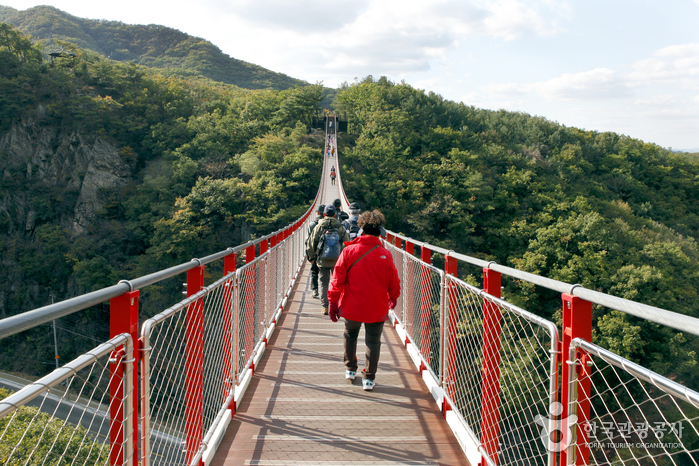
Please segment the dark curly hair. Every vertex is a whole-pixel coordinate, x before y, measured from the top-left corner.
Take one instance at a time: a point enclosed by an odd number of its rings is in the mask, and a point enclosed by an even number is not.
[[[385,223],[385,217],[381,212],[377,210],[363,212],[359,217],[358,222],[358,226],[366,233],[375,236],[379,236],[381,232],[381,228]]]

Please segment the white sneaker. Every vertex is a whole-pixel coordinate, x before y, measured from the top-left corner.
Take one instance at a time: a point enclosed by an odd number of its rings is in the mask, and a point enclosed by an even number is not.
[[[346,370],[346,374],[345,375],[346,379],[353,380],[355,379],[356,375],[356,371],[354,371]]]
[[[363,382],[363,389],[366,391],[372,391],[375,385],[375,381],[374,380],[364,379]]]

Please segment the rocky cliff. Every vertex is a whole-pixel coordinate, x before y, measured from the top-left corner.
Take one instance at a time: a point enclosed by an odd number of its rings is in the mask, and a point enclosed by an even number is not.
[[[38,125],[31,121],[13,124],[10,130],[0,136],[0,173],[3,178],[2,198],[0,202],[0,216],[6,232],[15,235],[30,235],[34,229],[42,206],[34,197],[37,185],[46,188],[53,188],[73,195],[64,195],[62,199],[70,203],[60,219],[60,224],[75,236],[85,233],[104,203],[106,195],[126,184],[132,173],[132,167],[121,158],[119,148],[98,136],[85,136],[70,130],[66,131],[54,127]]]

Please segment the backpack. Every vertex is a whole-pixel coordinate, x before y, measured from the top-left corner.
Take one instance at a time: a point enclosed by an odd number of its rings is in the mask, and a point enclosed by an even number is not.
[[[316,254],[317,260],[319,266],[327,267],[334,266],[339,257],[343,247],[340,231],[335,227],[330,227],[323,232],[318,243]]]
[[[357,220],[350,219],[346,221],[348,222],[347,230],[351,240],[354,240],[357,236],[360,230],[359,226],[358,225]]]

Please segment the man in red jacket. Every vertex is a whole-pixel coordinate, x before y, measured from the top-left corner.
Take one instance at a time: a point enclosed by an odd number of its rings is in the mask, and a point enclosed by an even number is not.
[[[365,212],[358,219],[361,235],[347,244],[337,261],[328,293],[330,319],[336,322],[340,316],[345,318],[344,347],[344,361],[346,368],[346,378],[354,380],[358,366],[356,355],[357,340],[361,324],[365,324],[366,353],[363,390],[372,390],[379,360],[382,331],[389,309],[393,309],[400,294],[400,282],[391,253],[382,246],[379,237],[385,218],[378,210],[371,212]]]

